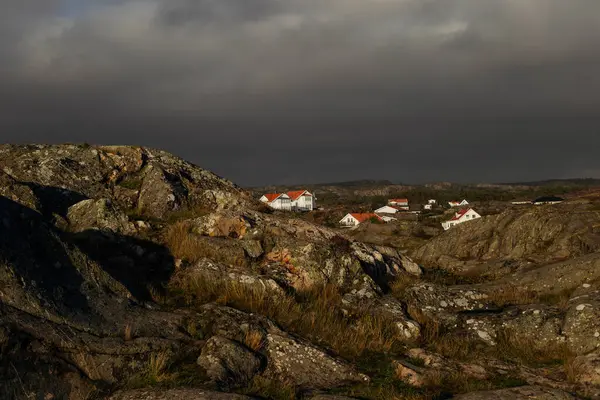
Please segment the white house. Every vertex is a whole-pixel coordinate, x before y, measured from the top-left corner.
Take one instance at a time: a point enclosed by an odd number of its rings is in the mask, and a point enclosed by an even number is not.
[[[400,209],[399,207],[395,207],[387,205],[386,205],[375,210],[374,212],[378,214],[394,214],[401,210]]]
[[[469,202],[465,199],[464,198],[461,202],[455,201],[451,201],[447,203],[451,206],[449,207],[457,207],[468,206],[469,204]]]
[[[429,203],[427,204],[426,204],[422,207],[426,210],[432,210],[433,206],[433,204]]]
[[[429,205],[435,205],[437,204],[437,200],[435,199],[429,199],[427,203]]]
[[[387,223],[388,222],[395,221],[398,219],[393,217],[392,217],[388,215],[383,215],[379,216],[383,221]]]
[[[374,213],[350,213],[345,216],[339,221],[340,225],[348,227],[356,226],[366,221],[373,219],[375,219],[381,222],[385,222],[383,218]]]
[[[388,206],[392,206],[398,208],[396,209],[408,211],[409,209],[409,203],[408,199],[402,198],[404,199],[388,199]]]
[[[442,223],[444,230],[448,230],[453,226],[472,220],[482,218],[476,211],[471,208],[467,208],[469,209],[464,209],[458,212],[456,212],[454,217],[448,221]]]
[[[315,201],[316,199],[313,194],[305,190],[301,190],[297,191],[292,191],[287,193],[291,201],[291,206],[292,210],[305,211],[310,211],[314,210],[315,206]]]
[[[263,195],[260,199],[261,202],[265,203],[269,206],[274,209],[287,211],[291,211],[292,207],[290,198],[287,194],[283,193],[270,193]]]

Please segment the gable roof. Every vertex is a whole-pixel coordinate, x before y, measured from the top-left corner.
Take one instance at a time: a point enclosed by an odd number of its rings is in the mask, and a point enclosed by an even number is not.
[[[268,202],[272,202],[274,201],[282,195],[281,193],[268,193],[263,196],[267,198]]]
[[[291,201],[294,201],[306,193],[307,195],[312,196],[312,194],[306,190],[301,190],[297,191],[291,191],[286,194],[290,197]]]
[[[460,219],[461,218],[471,210],[473,209],[469,208],[467,209],[463,209],[456,213],[455,216],[449,221],[455,221]]]
[[[361,223],[368,220],[372,218],[375,218],[381,221],[384,221],[381,217],[374,213],[350,213],[350,215],[354,217],[360,223]]]
[[[397,203],[408,203],[408,199],[404,198],[404,199],[397,198],[395,199],[390,199],[389,198],[388,203],[396,202]]]

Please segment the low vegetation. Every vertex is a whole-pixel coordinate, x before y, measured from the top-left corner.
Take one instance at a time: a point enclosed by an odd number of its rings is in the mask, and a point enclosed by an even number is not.
[[[388,352],[400,346],[402,338],[394,325],[383,317],[371,315],[368,311],[354,313],[350,316],[345,316],[341,309],[341,297],[335,286],[316,287],[293,296],[289,295],[276,296],[263,289],[232,282],[217,282],[197,277],[184,283],[185,287],[174,292],[190,306],[199,305],[212,301],[242,310],[267,316],[279,323],[283,328],[327,347],[349,359],[355,359],[367,351],[378,352]],[[249,348],[259,346],[259,337],[250,333],[246,340],[250,343]]]

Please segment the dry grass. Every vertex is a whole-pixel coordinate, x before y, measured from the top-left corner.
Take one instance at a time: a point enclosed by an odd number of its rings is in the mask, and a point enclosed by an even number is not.
[[[501,288],[496,288],[488,293],[488,299],[498,306],[503,307],[511,305],[544,304],[552,305],[562,309],[566,309],[568,305],[568,302],[574,290],[575,289],[568,289],[555,293],[540,294],[534,291],[525,289],[512,285],[508,285]]]
[[[148,379],[155,383],[159,383],[170,379],[171,375],[167,374],[166,371],[168,366],[169,356],[165,351],[157,353],[151,355],[148,362]]]
[[[567,359],[564,365],[565,373],[567,381],[571,383],[579,383],[580,377],[586,372],[587,368],[583,360],[580,358],[573,356]]]
[[[247,265],[247,261],[243,255],[230,255],[216,244],[210,242],[211,238],[203,237],[192,232],[193,225],[188,221],[180,221],[169,226],[166,230],[163,236],[163,241],[166,246],[174,257],[180,259],[193,263],[203,258],[208,258],[215,261],[230,264],[243,266]]]
[[[539,301],[539,297],[536,292],[520,288],[513,285],[509,285],[500,289],[494,290],[488,293],[488,300],[500,307],[504,307],[510,305],[522,305],[535,303]]]
[[[130,323],[125,326],[124,333],[124,340],[127,341],[131,341],[133,338],[133,329]]]
[[[241,391],[241,394],[252,396],[256,396],[262,398],[276,400],[294,400],[298,399],[295,387],[289,382],[278,380],[272,380],[261,375],[256,375],[247,387]]]
[[[573,357],[573,353],[568,348],[565,343],[546,343],[540,347],[540,341],[533,340],[529,338],[524,338],[508,329],[497,332],[496,342],[498,343],[493,348],[493,356],[513,362],[518,362],[525,365],[538,366],[552,364],[562,364]]]
[[[312,340],[313,342],[323,345],[348,358],[354,358],[366,351],[388,352],[403,340],[399,332],[393,323],[380,316],[373,315],[366,310],[358,312],[351,316],[346,316],[340,311],[341,297],[336,288],[330,285],[319,287],[300,293],[295,297],[288,295],[275,296],[270,292],[262,288],[249,286],[234,282],[220,282],[200,277],[180,283],[184,286],[178,288],[189,305],[200,305],[212,301],[249,312],[261,314],[273,319],[287,330]]]
[[[391,294],[395,297],[401,300],[405,299],[405,293],[408,288],[420,281],[419,278],[412,275],[406,274],[399,274],[394,281],[390,285]]]
[[[249,330],[246,334],[244,340],[244,344],[249,348],[257,352],[261,350],[265,346],[264,336],[261,332],[253,330]]]

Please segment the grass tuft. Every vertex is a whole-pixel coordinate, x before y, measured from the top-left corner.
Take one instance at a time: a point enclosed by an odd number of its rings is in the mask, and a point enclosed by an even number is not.
[[[251,330],[246,333],[244,340],[244,344],[249,348],[258,353],[265,345],[264,336],[261,332],[252,330]]]

